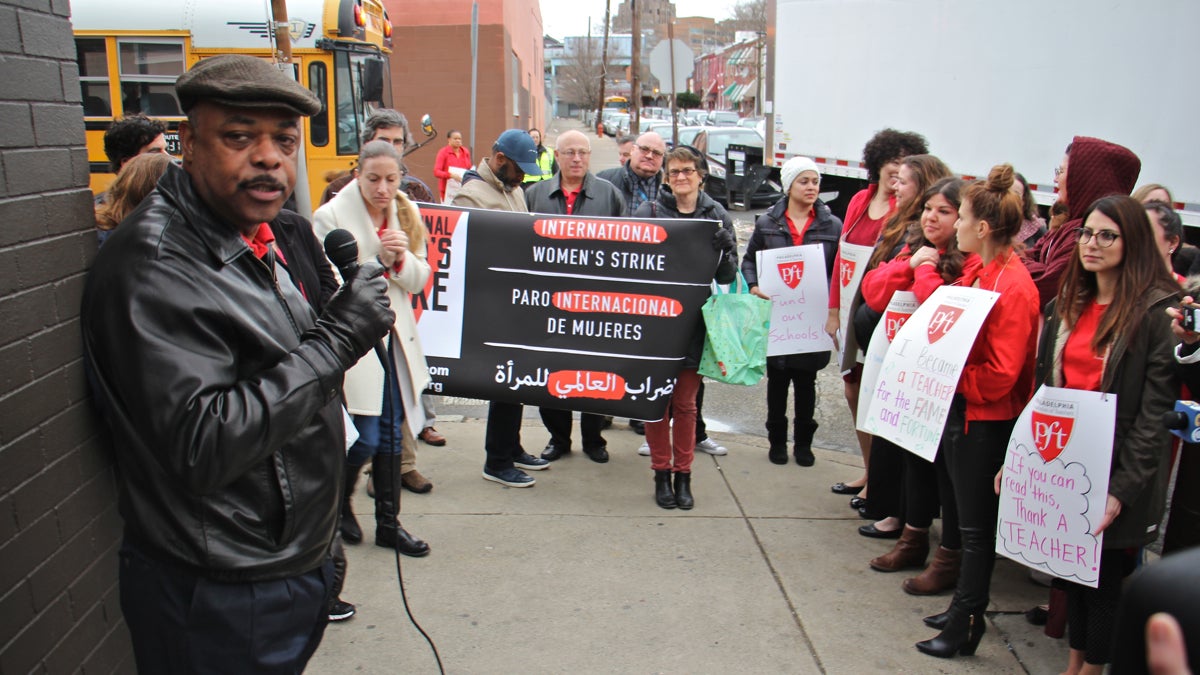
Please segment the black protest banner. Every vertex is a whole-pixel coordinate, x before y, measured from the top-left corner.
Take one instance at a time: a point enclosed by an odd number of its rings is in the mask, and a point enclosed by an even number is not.
[[[698,321],[719,256],[710,243],[716,225],[713,221],[610,219],[503,212],[420,204],[429,235],[428,260],[432,272],[424,292],[413,296],[413,307],[433,382],[431,392],[645,419],[660,419]]]

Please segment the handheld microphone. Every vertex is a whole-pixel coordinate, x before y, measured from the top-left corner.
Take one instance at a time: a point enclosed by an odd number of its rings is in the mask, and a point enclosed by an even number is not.
[[[1163,414],[1162,419],[1164,426],[1174,434],[1189,443],[1200,443],[1200,403],[1188,400],[1180,400],[1175,403],[1175,409]]]
[[[323,244],[327,258],[334,264],[342,277],[343,284],[349,284],[359,270],[357,242],[353,234],[346,230],[339,228],[332,231],[326,235]],[[388,370],[388,360],[386,351],[381,343],[375,343],[374,348],[375,352],[385,370]]]

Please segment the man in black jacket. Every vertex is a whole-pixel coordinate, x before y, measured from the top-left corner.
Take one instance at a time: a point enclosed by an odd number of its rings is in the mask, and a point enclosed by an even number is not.
[[[187,119],[180,129],[184,168],[170,167],[151,194],[99,252],[85,288],[81,319],[85,356],[99,411],[111,429],[125,530],[120,557],[121,604],[140,672],[294,673],[302,671],[320,641],[327,618],[330,544],[335,533],[345,442],[340,394],[344,372],[375,345],[393,323],[379,264],[367,264],[315,314],[284,268],[269,225],[295,186],[301,119],[322,109],[318,98],[259,58],[229,55],[204,59],[175,83]]]
[[[611,183],[597,178],[589,172],[591,147],[585,134],[571,129],[557,137],[555,153],[558,171],[553,177],[535,184],[527,189],[525,197],[530,212],[563,215],[594,216],[615,218],[624,215],[625,208],[624,199]],[[548,461],[556,461],[571,452],[572,413],[567,410],[544,408],[538,409],[544,424],[552,437],[540,457]],[[582,446],[585,454],[594,462],[605,463],[609,458],[605,441],[601,434],[605,421],[602,415],[583,413],[581,417]]]
[[[634,144],[629,162],[621,166],[599,172],[597,176],[612,183],[621,193],[626,205],[626,209],[623,215],[630,216],[643,203],[655,201],[660,187],[663,181],[662,169],[666,150],[665,142],[660,135],[654,132],[647,132],[640,135]]]

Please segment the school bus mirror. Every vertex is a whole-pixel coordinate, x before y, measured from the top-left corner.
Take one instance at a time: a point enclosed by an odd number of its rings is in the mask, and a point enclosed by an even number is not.
[[[433,124],[431,116],[428,114],[424,114],[421,119],[421,129],[424,134],[431,137],[437,134]]]

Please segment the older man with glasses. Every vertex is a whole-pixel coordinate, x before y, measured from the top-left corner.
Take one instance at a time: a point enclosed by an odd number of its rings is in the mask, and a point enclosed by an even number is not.
[[[639,136],[633,146],[629,162],[623,166],[599,172],[597,176],[615,185],[625,199],[626,209],[622,215],[629,216],[643,203],[656,201],[659,188],[663,182],[662,169],[666,148],[665,142],[660,135],[654,132],[646,132]]]
[[[556,144],[557,173],[553,177],[529,187],[525,196],[529,211],[537,213],[605,217],[620,217],[626,214],[624,200],[615,186],[606,181],[597,179],[590,171],[590,142],[582,132],[571,130],[559,135]],[[567,410],[539,408],[540,415],[551,438],[541,455],[542,459],[553,462],[571,453],[572,413]],[[601,433],[606,421],[603,415],[583,413],[581,417],[582,446],[584,454],[594,462],[605,463],[610,459]]]

